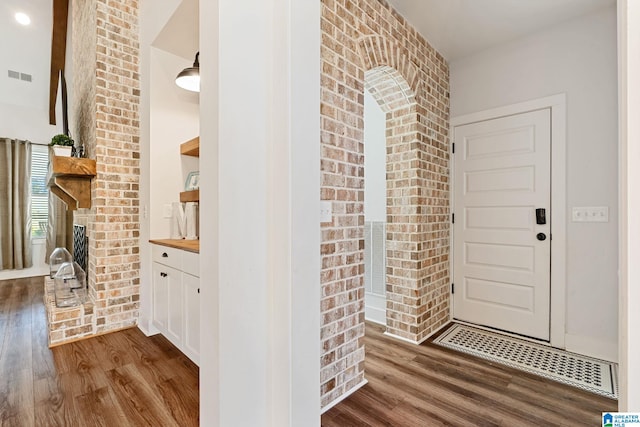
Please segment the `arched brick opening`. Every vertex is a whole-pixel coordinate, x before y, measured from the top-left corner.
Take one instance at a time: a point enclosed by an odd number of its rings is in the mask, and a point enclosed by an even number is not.
[[[386,3],[375,0],[346,1],[322,0],[321,93],[321,200],[331,202],[332,220],[321,224],[321,313],[321,338],[322,342],[321,383],[322,404],[325,409],[364,382],[364,164],[364,90],[367,85],[387,114],[387,328],[390,333],[418,343],[448,321],[449,307],[449,120],[448,65],[441,55]]]
[[[425,198],[420,198],[421,192],[416,160],[418,155],[416,148],[418,121],[416,95],[399,71],[387,65],[382,65],[365,71],[365,88],[373,97],[386,115],[386,207],[386,324],[388,333],[415,341],[420,324],[419,317],[424,311],[422,307],[424,290],[420,282],[420,241],[416,241],[419,231],[421,205]],[[384,57],[369,50],[366,63],[371,66],[377,63],[374,58],[381,58],[385,62]],[[379,43],[373,46],[380,48],[386,45]]]
[[[365,86],[386,114],[387,209],[386,274],[386,324],[388,333],[416,342],[420,341],[433,332],[435,324],[439,327],[448,312],[440,310],[437,301],[444,290],[438,280],[433,281],[430,267],[443,261],[439,256],[433,257],[438,251],[431,248],[434,244],[434,225],[428,215],[433,210],[438,210],[439,201],[425,196],[438,190],[438,184],[429,173],[429,164],[423,160],[429,157],[427,128],[421,124],[417,98],[413,88],[418,88],[417,69],[395,45],[380,36],[362,38],[359,44],[365,70]],[[403,71],[393,68],[390,63],[399,65]]]

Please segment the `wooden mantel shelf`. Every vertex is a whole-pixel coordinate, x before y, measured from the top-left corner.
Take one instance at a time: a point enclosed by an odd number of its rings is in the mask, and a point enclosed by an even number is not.
[[[96,174],[96,162],[92,159],[67,157],[51,156],[50,160],[48,177],[47,181],[51,191],[64,202],[69,210],[74,210],[78,208],[91,208],[91,180]]]

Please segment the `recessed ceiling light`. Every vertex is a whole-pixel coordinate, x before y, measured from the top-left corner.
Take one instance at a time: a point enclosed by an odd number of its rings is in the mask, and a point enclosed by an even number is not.
[[[18,23],[25,26],[30,25],[31,21],[30,17],[26,14],[22,12],[18,12],[15,14],[15,18]]]

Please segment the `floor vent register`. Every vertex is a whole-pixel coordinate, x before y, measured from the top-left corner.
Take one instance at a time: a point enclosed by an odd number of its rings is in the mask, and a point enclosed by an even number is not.
[[[614,399],[618,399],[617,374],[617,368],[616,364],[563,351],[523,340],[502,335],[459,324],[455,324],[433,341],[436,344],[488,360],[505,365]]]

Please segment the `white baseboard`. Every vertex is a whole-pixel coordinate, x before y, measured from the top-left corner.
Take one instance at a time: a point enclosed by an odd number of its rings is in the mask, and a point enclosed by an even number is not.
[[[20,270],[6,270],[0,271],[0,280],[9,280],[27,278],[43,276],[48,276],[50,273],[50,269],[48,265],[43,266],[33,267]]]
[[[581,335],[565,334],[565,346],[567,351],[594,358],[604,360],[611,362],[618,363],[618,345],[616,341],[599,339]]]
[[[365,305],[365,320],[374,322],[378,324],[385,325],[386,323],[386,309],[380,309]]]
[[[385,321],[379,321],[379,319],[368,317],[366,316],[366,312],[365,315],[365,321],[374,323],[382,326],[386,326],[386,318]]]
[[[139,329],[148,337],[156,334],[160,332],[154,327],[153,326],[148,318],[140,316],[138,320],[138,329]]]
[[[323,408],[322,407],[321,413],[323,413],[327,411],[338,404],[339,403],[344,400],[369,382],[365,378],[363,381],[359,383],[354,387],[333,401],[328,404]]]
[[[432,332],[423,338],[419,341],[414,341],[394,334],[384,331],[383,335],[387,336],[409,343],[416,345],[420,345],[431,337],[450,325],[451,324],[447,323],[436,330]]]

